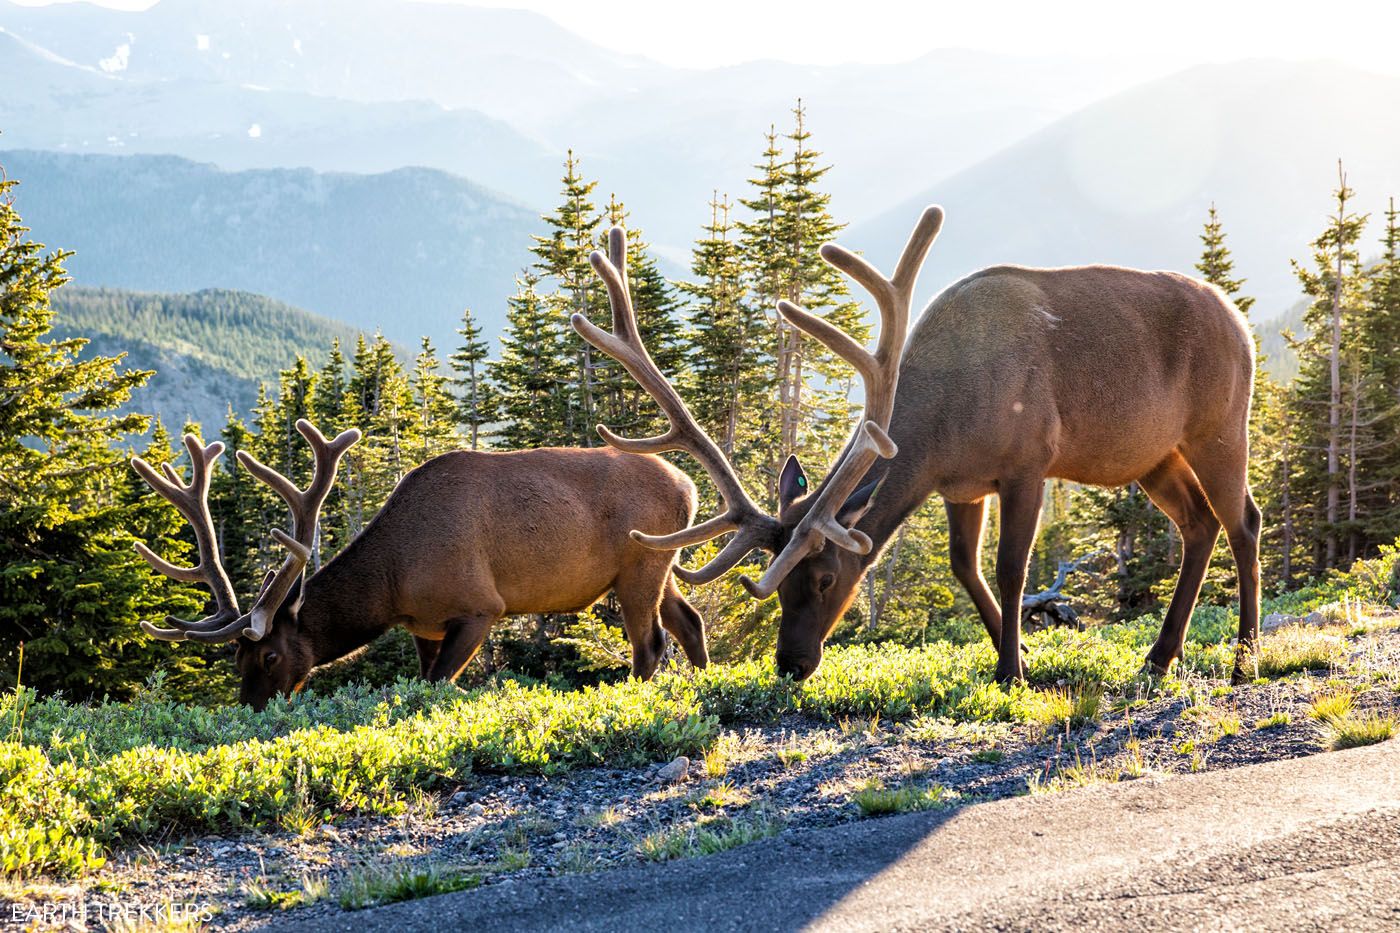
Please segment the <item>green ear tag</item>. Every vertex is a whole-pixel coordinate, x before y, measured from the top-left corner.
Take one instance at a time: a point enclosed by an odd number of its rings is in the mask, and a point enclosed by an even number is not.
[[[797,480],[797,484],[801,487],[806,487],[807,483],[805,476],[800,476]]]

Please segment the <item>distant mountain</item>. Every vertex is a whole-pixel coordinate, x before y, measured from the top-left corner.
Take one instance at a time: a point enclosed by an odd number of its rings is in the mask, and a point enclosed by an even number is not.
[[[12,34],[0,30],[0,85],[11,90],[0,113],[0,130],[7,147],[107,154],[172,154],[235,169],[288,166],[355,172],[381,172],[409,165],[425,165],[450,171],[517,198],[529,199],[549,190],[558,174],[559,156],[553,149],[525,137],[503,122],[468,109],[447,109],[433,101],[361,102],[203,80],[136,81],[69,62]]]
[[[318,366],[323,364],[333,340],[339,339],[349,356],[353,351],[357,332],[352,328],[255,294],[225,290],[206,290],[190,294],[162,294],[86,288],[70,285],[53,293],[57,333],[61,336],[80,336],[90,339],[87,354],[126,355],[125,368],[156,370],[151,380],[134,394],[126,409],[160,415],[173,433],[190,420],[201,422],[210,438],[223,426],[228,408],[245,415],[256,400],[258,382],[275,383],[279,371],[288,367],[299,353]]]
[[[1192,272],[1200,249],[1199,234],[1210,202],[1217,203],[1246,291],[1259,300],[1252,313],[1261,320],[1285,311],[1299,296],[1289,259],[1309,259],[1309,243],[1324,226],[1340,156],[1345,160],[1349,182],[1360,194],[1359,209],[1377,214],[1389,194],[1400,194],[1400,122],[1384,115],[1400,112],[1400,78],[1376,75],[1336,64],[1253,61],[1194,68],[1089,106],[974,167],[941,182],[842,236],[878,263],[891,263],[923,206],[935,202],[947,208],[947,221],[920,280],[921,299],[970,272],[991,264],[1062,265],[1101,262]],[[1376,244],[1379,231],[1374,222],[1366,243]]]
[[[714,189],[742,195],[770,124],[787,131],[795,99],[804,98],[815,143],[837,167],[824,181],[839,217],[862,221],[931,183],[966,168],[1074,109],[1167,70],[1163,62],[941,50],[898,64],[813,66],[767,61],[709,70],[679,69],[605,50],[530,12],[396,0],[164,0],[143,13],[120,12],[80,3],[31,8],[0,2],[0,22],[14,48],[0,46],[0,75],[6,55],[16,59],[0,120],[7,146],[71,151],[169,153],[233,168],[303,165],[320,170],[380,171],[405,164],[442,168],[515,196],[536,209],[552,206],[565,149],[580,155],[586,176],[600,179],[600,199],[613,192],[627,202],[662,253],[683,263]],[[87,78],[81,93],[69,93],[75,71]]]
[[[13,196],[35,240],[77,252],[67,265],[77,283],[147,291],[189,291],[213,287],[250,291],[306,308],[362,330],[380,329],[394,341],[411,346],[425,333],[443,350],[451,346],[463,307],[473,307],[489,334],[499,333],[516,271],[530,259],[527,249],[538,222],[533,213],[463,179],[432,169],[402,169],[378,175],[319,173],[304,169],[225,172],[212,166],[166,156],[85,156],[23,151],[0,151],[0,168],[20,182]]]

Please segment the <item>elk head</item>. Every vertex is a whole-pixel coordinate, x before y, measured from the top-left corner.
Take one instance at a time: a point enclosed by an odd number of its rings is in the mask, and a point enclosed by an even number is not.
[[[803,679],[819,666],[823,644],[851,602],[872,555],[873,541],[855,526],[873,504],[880,480],[870,474],[879,459],[893,457],[898,450],[888,433],[918,270],[941,226],[944,212],[934,205],[923,212],[890,279],[859,256],[833,243],[821,246],[821,257],[872,293],[881,314],[881,332],[873,354],[838,327],[786,300],[777,304],[781,316],[849,362],[859,374],[865,387],[865,413],[821,487],[813,494],[797,458],[788,458],[779,479],[779,513],[773,517],[756,506],[723,453],[699,425],[642,344],[631,303],[626,271],[626,236],[619,226],[610,230],[608,256],[595,251],[589,260],[607,287],[612,313],[611,334],[574,313],[571,324],[587,342],[616,359],[658,403],[670,423],[666,433],[647,439],[623,439],[601,425],[597,428],[608,444],[625,451],[646,454],[682,449],[696,458],[711,476],[723,500],[725,510],[712,519],[671,535],[652,536],[633,529],[631,537],[649,548],[670,550],[703,542],[729,532],[736,532],[711,562],[695,570],[676,567],[676,575],[690,584],[709,583],[734,567],[755,549],[766,549],[774,555],[761,579],[739,578],[746,590],[758,600],[779,594],[781,614],[776,661],[779,672]]]
[[[304,418],[295,425],[312,448],[315,462],[312,483],[304,490],[242,450],[236,458],[254,476],[271,487],[286,502],[291,512],[292,532],[274,528],[270,535],[288,551],[281,565],[267,574],[252,609],[243,614],[222,563],[207,498],[213,465],[225,448],[217,441],[207,446],[192,433],[183,438],[192,463],[191,479],[186,484],[170,464],[160,464],[160,473],[140,457],[131,459],[132,467],[154,490],[171,503],[190,524],[194,532],[200,561],[190,569],[169,563],[138,541],[135,549],[155,569],[180,582],[207,584],[216,610],[204,619],[192,622],[167,615],[164,628],[142,621],[141,628],[160,640],[212,643],[236,642],[235,661],[241,674],[240,701],[260,711],[275,694],[290,694],[300,687],[316,662],[305,640],[298,637],[302,577],[314,545],[319,511],[334,482],[339,459],[362,435],[353,428],[329,441]]]

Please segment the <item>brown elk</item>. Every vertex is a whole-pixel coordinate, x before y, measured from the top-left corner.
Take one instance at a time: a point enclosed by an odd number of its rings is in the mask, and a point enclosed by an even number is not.
[[[679,529],[690,523],[696,508],[694,486],[684,474],[657,457],[632,456],[607,449],[539,449],[501,453],[458,451],[435,457],[407,474],[372,521],[336,556],[302,582],[314,543],[319,510],[332,486],[341,456],[361,435],[353,429],[328,442],[307,420],[296,424],[314,451],[313,478],[306,491],[241,450],[238,462],[277,492],[291,510],[292,532],[270,532],[288,553],[280,567],[267,575],[253,609],[242,614],[221,560],[207,501],[211,469],[225,447],[185,436],[193,468],[188,484],[166,463],[162,475],[138,457],[132,467],[182,514],[194,529],[200,561],[191,569],[172,565],[138,543],[138,552],[158,570],[182,582],[208,584],[216,612],[195,623],[167,616],[165,629],[141,622],[148,634],[167,641],[237,642],[235,660],[241,674],[240,701],[261,710],[273,695],[298,691],[312,670],[357,651],[394,626],[404,626],[414,637],[424,678],[454,680],[479,649],[493,624],[504,615],[579,611],[614,590],[631,646],[633,675],[648,679],[656,670],[670,630],[692,663],[703,668],[708,658],[701,616],[682,598],[671,575],[675,554],[640,546],[627,536],[634,525]]]
[[[1020,607],[1047,477],[1111,487],[1136,481],[1179,528],[1184,546],[1178,582],[1158,637],[1146,657],[1151,670],[1163,674],[1182,653],[1188,622],[1222,523],[1239,572],[1241,609],[1234,681],[1240,681],[1258,632],[1260,513],[1250,494],[1246,473],[1255,346],[1243,316],[1216,288],[1178,274],[1102,266],[1042,269],[1000,265],[972,274],[946,289],[930,304],[905,344],[915,276],[944,219],[940,208],[928,207],[917,224],[890,279],[844,247],[826,243],[820,255],[873,294],[883,323],[874,353],[826,321],[785,300],[777,308],[784,318],[854,365],[865,385],[865,414],[822,487],[811,495],[800,464],[790,457],[779,478],[779,511],[772,517],[754,505],[731,468],[654,365],[636,333],[623,265],[625,233],[614,227],[608,258],[594,252],[591,262],[607,286],[614,313],[612,335],[575,314],[572,324],[587,341],[617,359],[660,404],[672,424],[665,436],[631,442],[599,428],[610,445],[633,452],[689,451],[710,473],[726,504],[721,516],[671,535],[632,534],[646,546],[671,550],[737,531],[712,562],[697,570],[676,569],[681,578],[698,584],[718,578],[758,547],[775,554],[761,580],[740,579],[756,599],[778,594],[782,607],[776,658],[779,671],[803,679],[819,666],[823,644],[853,600],[863,575],[901,523],[935,491],[946,501],[952,571],[966,589],[998,651],[997,679],[1004,683],[1024,676],[1019,611],[1002,612],[979,568],[986,498],[995,493],[1001,505],[995,577],[1002,607]]]

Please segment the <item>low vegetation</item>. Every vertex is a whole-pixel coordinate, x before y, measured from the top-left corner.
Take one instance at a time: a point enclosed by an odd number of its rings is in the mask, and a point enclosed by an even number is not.
[[[945,789],[938,785],[907,783],[891,788],[878,781],[868,783],[852,796],[852,801],[858,808],[863,816],[878,816],[930,809],[948,804],[948,795]]]
[[[583,766],[635,767],[684,755],[700,760],[711,791],[696,798],[697,819],[713,819],[743,803],[721,780],[739,746],[730,725],[774,723],[791,714],[833,725],[831,735],[898,722],[910,734],[934,731],[964,734],[979,745],[1015,724],[1039,725],[1053,732],[1078,729],[1176,683],[1140,677],[1142,650],[1155,634],[1155,619],[1078,631],[1054,630],[1030,636],[1027,655],[1029,683],[1004,689],[990,679],[995,659],[991,644],[863,645],[831,648],[818,675],[800,685],[777,676],[768,658],[693,670],[672,667],[646,683],[630,680],[570,690],[506,679],[470,692],[408,679],[379,688],[351,685],[324,696],[310,691],[258,714],[239,706],[200,707],[173,701],[157,676],[134,701],[73,704],[20,689],[0,699],[0,727],[10,731],[0,746],[0,779],[9,791],[0,802],[0,868],[8,875],[75,874],[101,865],[113,849],[155,836],[262,829],[300,832],[353,814],[398,814],[477,772],[552,773]],[[1346,747],[1395,730],[1393,720],[1351,716],[1353,696],[1342,689],[1317,696],[1308,714],[1328,730],[1332,747]],[[1197,674],[1220,678],[1231,666],[1233,618],[1207,615],[1193,629],[1183,666]],[[937,793],[912,787],[866,788],[857,804],[866,813],[893,812],[936,802]],[[706,852],[754,828],[742,820],[726,829],[696,825],[682,848]],[[781,748],[785,765],[799,768],[810,749],[790,741]],[[1264,656],[1280,638],[1295,655],[1306,640],[1299,634],[1276,634],[1264,639]],[[1216,737],[1241,731],[1239,716],[1222,715],[1214,728]],[[646,847],[663,854],[678,843],[655,840]],[[1046,781],[1081,783],[1071,775],[1045,775]],[[1261,720],[1255,729],[1285,724]]]

